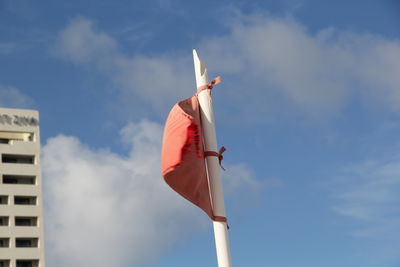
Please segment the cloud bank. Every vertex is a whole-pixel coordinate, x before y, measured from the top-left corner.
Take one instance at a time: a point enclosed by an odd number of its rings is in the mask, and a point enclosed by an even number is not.
[[[394,230],[400,222],[400,215],[397,208],[400,204],[400,197],[398,193],[400,190],[400,158],[394,158],[384,162],[376,161],[368,161],[350,168],[348,170],[341,179],[344,183],[341,191],[335,194],[338,203],[334,208],[339,214],[350,217],[363,223],[364,226],[352,233],[356,236],[387,240],[397,240],[400,247],[400,235]]]
[[[336,177],[333,187],[333,193],[334,201],[333,210],[344,218],[351,219],[345,224],[350,225],[348,232],[352,237],[367,241],[372,241],[374,245],[373,253],[378,256],[377,258],[389,264],[389,262],[398,262],[400,259],[398,252],[400,248],[400,235],[398,229],[400,222],[400,215],[399,211],[400,199],[400,156],[398,154],[388,158],[377,160],[368,160],[359,164],[355,164],[343,171],[340,177]]]
[[[43,155],[42,164],[44,178],[47,262],[49,266],[127,266],[138,266],[146,260],[153,259],[179,242],[183,242],[186,237],[203,230],[206,225],[210,225],[206,216],[175,193],[163,182],[160,172],[160,154],[162,126],[146,120],[136,124],[129,124],[121,130],[121,139],[130,150],[128,156],[122,156],[106,150],[94,150],[81,143],[77,138],[60,135],[48,140],[42,151]],[[243,180],[231,181],[236,186],[256,183],[248,174]],[[247,167],[241,164],[232,166],[238,171],[248,172]],[[230,195],[238,193],[237,188],[231,188]],[[240,194],[246,193],[248,187],[240,190]]]
[[[17,88],[9,86],[4,86],[0,85],[0,105],[1,107],[12,108],[32,108],[34,105],[34,100],[30,97],[20,92]]]
[[[43,174],[45,183],[46,229],[48,264],[52,266],[122,266],[131,261],[135,265],[160,251],[164,246],[168,246],[176,241],[175,235],[186,232],[179,227],[191,221],[196,214],[165,185],[160,177],[159,164],[159,153],[161,129],[160,125],[145,121],[136,125],[132,124],[122,130],[124,139],[133,149],[126,158],[106,150],[93,151],[74,137],[60,136],[49,139],[43,150]]]
[[[333,28],[323,29],[316,33],[310,33],[306,27],[291,17],[278,18],[260,15],[245,16],[237,12],[227,23],[228,30],[225,35],[209,36],[200,41],[197,48],[212,72],[226,76],[226,87],[230,90],[226,94],[228,104],[236,107],[241,106],[239,114],[249,114],[261,108],[284,112],[290,110],[313,116],[331,116],[344,110],[355,97],[365,104],[377,103],[396,111],[400,110],[400,82],[398,72],[400,68],[400,41],[386,39],[380,36],[371,34],[361,34],[337,30]],[[130,56],[123,53],[119,47],[118,41],[106,33],[98,30],[91,19],[80,17],[72,20],[60,33],[55,49],[60,57],[72,62],[95,68],[115,82],[126,97],[133,99],[138,96],[156,109],[166,109],[178,98],[191,95],[194,84],[194,79],[190,51],[177,51],[149,56]],[[245,93],[247,101],[253,105],[241,105]]]
[[[101,73],[106,75],[116,84],[119,89],[118,93],[123,96],[119,101],[123,101],[128,97],[127,103],[135,102],[139,105],[138,101],[134,101],[137,97],[157,110],[161,109],[166,111],[177,99],[190,96],[194,91],[190,92],[188,88],[193,87],[194,83],[192,78],[193,74],[191,70],[188,70],[188,66],[193,66],[188,57],[157,55],[155,57],[135,56],[131,57],[123,54],[119,49],[118,42],[109,35],[96,29],[94,22],[86,18],[80,17],[71,21],[69,25],[59,33],[59,37],[54,50],[54,54],[65,60],[81,65],[90,67],[95,69]]]
[[[223,37],[218,37],[204,41],[207,60],[211,66],[217,67],[217,71],[224,72],[238,78],[233,81],[237,84],[232,86],[235,95],[242,96],[244,90],[250,103],[259,103],[254,107],[259,108],[270,105],[276,110],[282,111],[287,109],[313,116],[329,117],[347,108],[351,101],[355,99],[368,105],[377,103],[397,112],[400,107],[400,82],[398,72],[400,65],[400,40],[389,40],[377,35],[340,31],[334,28],[323,29],[315,33],[310,33],[306,27],[291,17],[277,18],[259,15],[243,16],[239,14],[230,24],[231,33]],[[253,112],[258,109],[249,109]]]

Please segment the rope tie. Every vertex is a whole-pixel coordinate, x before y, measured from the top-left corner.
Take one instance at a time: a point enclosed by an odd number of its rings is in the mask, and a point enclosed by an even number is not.
[[[223,146],[222,146],[219,151],[220,152],[210,151],[204,151],[204,155],[205,157],[210,156],[214,156],[218,158],[220,167],[224,170],[226,169],[222,166],[223,155],[222,155],[227,149]]]
[[[213,89],[213,86],[222,82],[222,80],[220,76],[218,76],[214,78],[209,84],[202,86],[198,87],[197,89],[197,93],[199,93],[204,90],[209,89],[209,90]]]
[[[211,156],[217,157],[218,158],[220,167],[224,170],[226,169],[222,166],[223,154],[226,150],[226,149],[223,145],[218,152],[212,151],[204,151],[204,157]],[[214,85],[218,84],[222,82],[221,76],[217,76],[208,84],[197,88],[197,94],[204,90],[212,90],[214,86]],[[213,219],[215,221],[228,223],[227,222],[227,218],[223,216],[215,216],[214,214]],[[209,95],[209,99],[211,102],[211,91]],[[229,225],[227,223],[227,228],[229,229]]]

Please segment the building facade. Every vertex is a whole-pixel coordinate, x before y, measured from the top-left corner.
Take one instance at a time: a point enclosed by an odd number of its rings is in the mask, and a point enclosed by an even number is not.
[[[45,267],[44,254],[43,208],[42,194],[42,184],[40,162],[39,113],[33,110],[11,109],[0,108],[0,229],[0,267]]]

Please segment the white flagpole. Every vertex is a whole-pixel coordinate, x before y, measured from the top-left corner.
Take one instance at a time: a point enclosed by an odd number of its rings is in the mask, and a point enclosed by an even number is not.
[[[212,104],[210,100],[210,90],[204,90],[199,93],[198,97],[200,105],[202,125],[204,136],[205,150],[218,152],[214,119]],[[220,174],[220,167],[218,157],[210,156],[205,158],[206,160],[210,185],[211,198],[213,207],[214,215],[219,216],[226,217],[221,179]],[[227,226],[226,222],[213,221],[216,248],[218,263],[218,267],[232,267],[229,240]],[[206,67],[201,61],[198,56],[196,50],[193,50],[194,63],[197,88],[208,84],[208,75]]]

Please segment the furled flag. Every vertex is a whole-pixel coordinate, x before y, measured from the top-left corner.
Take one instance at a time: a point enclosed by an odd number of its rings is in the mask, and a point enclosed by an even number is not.
[[[211,219],[215,221],[226,221],[226,217],[214,216],[213,212],[206,166],[204,156],[216,156],[222,158],[221,153],[204,151],[199,101],[196,93],[194,96],[185,100],[181,101],[174,106],[170,112],[166,122],[163,139],[161,167],[164,179],[169,186],[182,196],[206,212]],[[220,82],[219,76],[218,79],[214,80],[210,84],[198,89],[198,92],[205,89],[211,89],[213,85]]]

